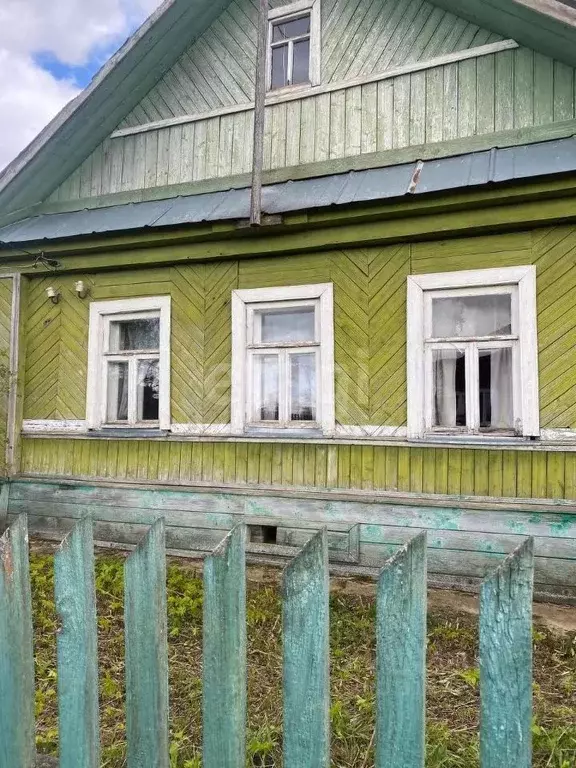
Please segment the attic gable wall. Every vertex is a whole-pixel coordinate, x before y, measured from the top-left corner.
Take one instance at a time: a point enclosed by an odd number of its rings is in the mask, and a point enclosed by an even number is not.
[[[332,83],[381,72],[411,62],[428,60],[437,56],[501,40],[501,36],[478,27],[423,0],[360,0],[359,4],[352,0],[321,0],[322,30],[322,83]],[[199,40],[190,46],[171,69],[119,126],[124,128],[185,115],[194,115],[235,104],[244,104],[254,99],[254,80],[258,7],[254,0],[234,0]],[[272,0],[270,7],[276,7],[285,4],[284,0]]]
[[[517,48],[383,79],[378,82],[339,88],[331,92],[266,107],[264,169],[280,169],[300,166],[299,175],[306,174],[306,165],[332,161],[330,173],[346,169],[346,160],[381,151],[379,166],[422,158],[422,145],[442,146],[445,155],[454,141],[535,126],[549,126],[576,118],[576,70],[525,48]],[[127,193],[185,184],[228,177],[248,173],[251,167],[252,110],[240,109],[234,113],[106,140],[48,200],[81,209],[83,200],[121,192]],[[177,187],[160,193],[168,197],[191,189]],[[458,153],[468,151],[466,141],[459,143]],[[310,175],[318,175],[317,166],[310,166]],[[524,134],[519,134],[516,144],[525,142]],[[112,204],[110,197],[97,204]]]

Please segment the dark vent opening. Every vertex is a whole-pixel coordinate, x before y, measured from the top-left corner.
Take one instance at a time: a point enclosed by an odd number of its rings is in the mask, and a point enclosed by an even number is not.
[[[249,533],[249,539],[250,543],[267,544],[277,544],[277,526],[257,525],[248,525]]]

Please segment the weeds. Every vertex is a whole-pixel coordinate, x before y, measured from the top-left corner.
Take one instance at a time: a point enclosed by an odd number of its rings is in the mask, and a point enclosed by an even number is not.
[[[478,720],[479,700],[478,639],[475,618],[452,611],[434,611],[428,621],[427,736],[427,768],[479,768]],[[375,650],[375,607],[373,599],[343,592],[331,595],[331,690],[332,768],[373,768],[375,703],[374,682]],[[190,564],[171,562],[168,569],[168,614],[170,690],[170,768],[201,768],[202,721],[201,711],[202,581]],[[251,768],[281,768],[282,722],[281,602],[278,587],[265,581],[249,582],[247,611],[248,627],[248,688],[247,765]],[[538,626],[533,633],[535,667],[533,744],[535,768],[576,768],[576,634],[558,635]],[[122,561],[120,556],[98,556],[96,566],[100,676],[100,707],[103,768],[122,768],[126,765]],[[56,651],[55,646],[56,623],[51,556],[32,555],[31,568],[35,630],[37,747],[41,753],[55,754],[58,748]]]

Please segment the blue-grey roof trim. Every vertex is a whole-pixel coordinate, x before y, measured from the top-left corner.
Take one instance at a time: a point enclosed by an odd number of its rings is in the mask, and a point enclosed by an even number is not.
[[[304,210],[371,202],[453,190],[567,173],[576,172],[576,137],[516,147],[489,150],[446,158],[295,181],[290,181],[266,186],[263,190],[263,214],[273,215]],[[157,201],[134,203],[72,212],[38,215],[0,229],[0,241],[3,245],[58,240],[84,236],[230,220],[240,220],[249,218],[250,189],[243,188]]]

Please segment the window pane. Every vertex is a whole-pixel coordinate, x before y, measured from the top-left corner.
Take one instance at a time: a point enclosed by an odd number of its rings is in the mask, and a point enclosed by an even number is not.
[[[254,358],[254,381],[255,403],[255,419],[265,421],[279,421],[279,359],[277,355],[256,355]]]
[[[137,421],[156,421],[159,417],[159,360],[140,360],[138,364],[137,409]]]
[[[260,313],[261,323],[261,343],[298,342],[313,342],[315,338],[315,311],[313,307],[305,307],[301,309],[293,308],[285,310],[264,311]]]
[[[128,362],[108,362],[108,369],[107,396],[107,421],[112,422],[123,421],[127,421],[128,417]]]
[[[288,83],[288,45],[282,45],[272,49],[271,85],[272,89],[286,86]]]
[[[310,33],[310,15],[308,14],[300,18],[285,22],[280,21],[274,24],[272,28],[272,41],[276,42],[308,34]]]
[[[309,71],[310,43],[309,38],[295,43],[293,47],[293,61],[292,84],[304,83],[309,81]]]
[[[433,383],[434,389],[433,412],[433,426],[450,428],[466,426],[466,396],[465,385],[466,381],[465,360],[465,352],[456,350],[433,350]]]
[[[290,419],[294,421],[314,421],[316,417],[316,353],[306,353],[290,355],[290,371],[291,405]]]
[[[154,350],[159,348],[159,335],[160,321],[159,317],[146,318],[120,321],[114,321],[110,323],[110,333],[109,348],[110,352],[150,350]]]
[[[472,337],[502,335],[511,334],[511,294],[506,294],[485,295],[438,298],[432,300],[432,334],[434,338],[461,337]]]
[[[486,429],[514,429],[513,411],[512,380],[512,348],[490,350],[484,349],[479,350],[479,391],[480,427]]]

